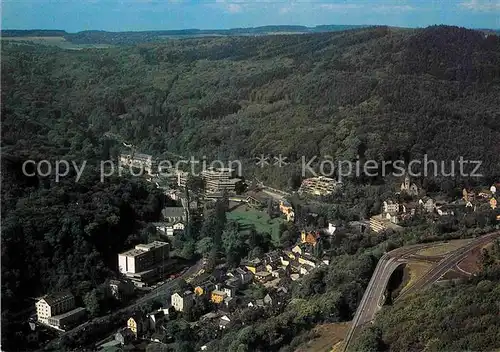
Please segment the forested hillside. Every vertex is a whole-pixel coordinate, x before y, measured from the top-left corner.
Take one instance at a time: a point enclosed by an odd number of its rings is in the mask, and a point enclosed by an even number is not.
[[[287,156],[292,162],[303,156],[330,155],[336,158],[355,159],[358,154],[374,159],[421,158],[424,153],[438,160],[457,159],[460,154],[467,160],[484,160],[482,171],[489,175],[500,175],[500,128],[498,124],[500,99],[500,37],[461,28],[437,26],[418,30],[405,30],[382,27],[327,33],[279,36],[193,39],[98,50],[64,51],[52,48],[5,44],[3,52],[3,146],[17,154],[27,150],[78,152],[83,157],[89,147],[102,145],[103,134],[108,131],[117,134],[143,151],[159,154],[166,150],[182,154],[249,160],[262,153]],[[287,169],[283,175],[272,175],[271,183],[285,185],[291,171]]]

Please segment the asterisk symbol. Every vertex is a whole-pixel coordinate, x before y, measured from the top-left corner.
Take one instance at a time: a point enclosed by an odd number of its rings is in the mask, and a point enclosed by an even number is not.
[[[262,168],[263,168],[268,165],[269,165],[269,157],[268,157],[263,154],[260,154],[262,155],[256,157],[256,161],[257,159],[256,165],[261,167]]]
[[[274,156],[275,162],[272,164],[279,166],[277,167],[282,167],[288,165],[287,158],[288,157],[282,156],[280,153],[278,156]]]

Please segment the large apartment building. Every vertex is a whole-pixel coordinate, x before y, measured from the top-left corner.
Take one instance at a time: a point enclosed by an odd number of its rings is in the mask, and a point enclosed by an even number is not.
[[[241,181],[241,179],[237,177],[235,170],[230,168],[210,168],[201,172],[202,177],[205,181],[205,187],[208,192],[219,192],[226,191],[233,192],[235,189],[237,183]]]
[[[338,185],[338,183],[335,179],[322,176],[311,178],[304,179],[298,191],[300,193],[305,193],[319,196],[323,196],[331,194],[334,192]]]
[[[238,176],[236,170],[231,168],[209,168],[202,171],[200,176],[201,176],[205,183],[205,189],[206,193],[217,193],[225,191],[231,193],[235,191],[237,184],[242,181]],[[178,186],[183,188],[186,184],[190,173],[184,172],[178,172]]]
[[[144,170],[148,175],[153,175],[158,173],[158,163],[156,159],[152,155],[139,153],[133,153],[131,154],[121,154],[119,159],[121,166],[126,166]]]
[[[169,244],[165,242],[157,241],[149,243],[136,245],[135,248],[119,254],[118,257],[119,271],[125,274],[134,274],[142,272],[152,268],[157,264],[169,259]]]

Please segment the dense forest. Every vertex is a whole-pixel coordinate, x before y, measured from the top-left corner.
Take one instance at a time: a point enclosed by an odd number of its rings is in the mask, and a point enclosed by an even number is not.
[[[256,176],[267,183],[285,188],[294,188],[298,161],[304,156],[329,155],[337,159],[355,160],[358,156],[378,160],[421,158],[425,154],[437,160],[483,160],[482,172],[491,179],[500,175],[500,38],[463,28],[437,26],[416,30],[381,27],[335,32],[279,36],[245,36],[187,39],[100,49],[68,50],[7,41],[2,46],[2,288],[2,327],[10,339],[3,346],[16,346],[11,334],[16,314],[42,293],[70,288],[82,299],[116,271],[116,253],[148,238],[147,222],[157,220],[165,199],[154,187],[135,180],[113,177],[104,182],[99,181],[98,161],[116,157],[123,142],[132,143],[138,150],[167,158],[174,154],[245,161],[245,177]],[[416,242],[471,236],[465,220],[455,224],[436,224],[408,231],[404,236],[354,236],[339,240],[330,265],[295,285],[291,293],[294,304],[272,316],[242,316],[247,327],[229,332],[213,343],[214,350],[242,351],[291,349],[307,339],[307,333],[316,323],[345,321],[351,319],[377,260],[387,248]],[[74,171],[57,184],[53,175],[28,177],[21,172],[22,163],[27,159],[55,161],[59,159],[89,163],[78,183]],[[351,213],[365,215],[381,205],[368,200],[362,188],[347,184],[345,188],[355,201],[325,209],[325,215],[352,221]],[[253,165],[256,154],[285,155],[292,165],[279,169],[258,169]],[[233,253],[235,242],[246,256],[250,245],[221,239],[226,253]],[[212,340],[201,333],[191,344],[202,345]],[[462,288],[443,288],[458,296]],[[392,343],[391,333],[382,342]],[[190,251],[204,251],[191,245]]]
[[[188,156],[193,155],[247,161],[247,173],[252,174],[255,157],[261,154],[285,155],[292,164],[280,170],[256,170],[264,180],[279,186],[285,185],[300,157],[330,156],[336,159],[356,160],[357,156],[375,160],[422,159],[424,154],[434,160],[483,160],[481,172],[489,176],[500,175],[500,130],[498,125],[500,98],[500,37],[462,28],[437,26],[418,30],[407,30],[382,27],[338,32],[281,36],[235,37],[174,40],[164,44],[145,44],[92,50],[64,51],[55,48],[5,43],[3,50],[3,110],[5,118],[3,129],[4,147],[14,146],[17,154],[34,147],[53,154],[52,148],[65,148],[85,156],[90,145],[103,144],[103,134],[107,132],[135,145],[139,150],[161,156],[166,151]]]

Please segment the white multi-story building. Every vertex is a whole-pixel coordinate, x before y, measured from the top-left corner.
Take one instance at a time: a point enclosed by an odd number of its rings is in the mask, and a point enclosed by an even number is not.
[[[227,191],[231,192],[235,191],[236,184],[242,180],[236,177],[236,173],[234,169],[230,168],[209,168],[201,172],[201,175],[205,182],[205,187],[208,192],[218,192]]]
[[[71,293],[67,292],[58,293],[47,295],[39,300],[36,304],[37,318],[40,323],[54,327],[58,329],[62,329],[81,318],[85,313],[85,309],[80,307],[75,308],[75,298]]]
[[[136,274],[145,271],[166,260],[169,258],[169,244],[165,242],[157,241],[149,243],[136,245],[134,249],[129,250],[118,255],[118,263],[120,272],[127,274]]]

